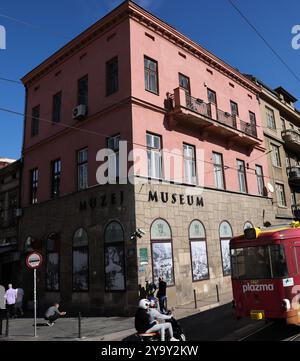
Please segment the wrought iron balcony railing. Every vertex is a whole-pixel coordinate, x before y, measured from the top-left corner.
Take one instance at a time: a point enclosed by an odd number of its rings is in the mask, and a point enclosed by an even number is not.
[[[300,166],[290,166],[292,167],[287,167],[287,174],[290,182],[294,183],[296,182],[300,184]]]
[[[257,129],[255,125],[253,124],[247,123],[241,120],[240,121],[240,130],[245,133],[252,136],[257,137]]]
[[[297,152],[300,151],[300,134],[297,130],[293,129],[288,129],[281,132],[283,140],[285,141],[286,146]]]
[[[182,88],[178,88],[174,90],[174,94],[167,93],[167,98],[165,102],[165,108],[169,111],[178,111],[181,115],[183,110],[179,108],[185,108],[205,117],[209,120],[216,121],[229,127],[244,133],[252,137],[257,138],[257,129],[256,125],[245,122],[241,120],[236,116],[217,108],[214,104],[210,103],[205,103],[202,99],[196,98],[192,96]],[[202,120],[204,125],[205,120]],[[249,142],[250,145],[250,139]]]
[[[237,129],[237,124],[236,117],[227,112],[225,112],[219,109],[217,109],[217,120],[222,123],[229,126]]]
[[[186,93],[186,106],[187,108],[207,117],[211,117],[211,105],[204,102],[200,99],[195,98],[190,95],[191,94]]]

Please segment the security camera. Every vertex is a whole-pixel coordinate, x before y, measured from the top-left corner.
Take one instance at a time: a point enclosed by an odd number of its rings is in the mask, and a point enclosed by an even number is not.
[[[137,231],[139,233],[143,235],[147,234],[146,233],[142,228],[138,228]]]

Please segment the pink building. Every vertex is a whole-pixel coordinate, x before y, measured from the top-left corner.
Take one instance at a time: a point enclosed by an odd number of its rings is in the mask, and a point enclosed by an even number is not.
[[[47,59],[23,78],[27,98],[23,153],[24,163],[22,191],[22,205],[24,212],[21,228],[22,242],[40,250],[45,256],[44,266],[39,272],[39,285],[42,302],[48,302],[60,298],[61,302],[76,308],[84,307],[100,313],[132,313],[137,303],[139,288],[144,286],[147,279],[156,281],[160,275],[168,281],[168,305],[184,304],[193,300],[193,288],[201,298],[214,294],[218,284],[221,297],[230,291],[230,264],[229,239],[250,225],[261,225],[266,221],[274,222],[273,206],[266,189],[268,172],[258,99],[259,87],[224,62],[165,23],[130,1],[125,2]],[[107,147],[117,152],[117,164],[122,163],[121,140],[127,141],[127,151],[133,150],[133,172],[135,184],[98,184],[95,173],[102,162],[96,160],[97,151]],[[120,183],[124,183],[124,174],[116,172]],[[28,278],[28,272],[24,271],[24,279]],[[145,231],[136,234],[137,228]]]

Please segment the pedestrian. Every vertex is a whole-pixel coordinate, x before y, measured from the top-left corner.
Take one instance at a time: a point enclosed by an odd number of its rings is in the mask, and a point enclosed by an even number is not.
[[[48,308],[45,314],[45,320],[47,321],[47,325],[49,326],[53,326],[55,321],[60,317],[66,315],[66,312],[60,312],[59,310],[59,306],[61,306],[57,303],[55,303],[50,307]]]
[[[4,297],[5,297],[7,309],[7,316],[13,318],[17,317],[16,316],[15,311],[15,307],[17,295],[17,293],[16,289],[13,289],[12,284],[9,284],[6,292]]]
[[[18,315],[18,311],[22,317],[24,315],[23,308],[23,304],[24,290],[21,288],[17,288],[17,295],[15,309],[16,315]]]
[[[167,301],[166,293],[166,289],[167,285],[162,276],[160,277],[159,278],[159,284],[158,291],[156,296],[159,300],[160,311],[163,313],[165,313],[167,312],[166,305],[166,299]]]

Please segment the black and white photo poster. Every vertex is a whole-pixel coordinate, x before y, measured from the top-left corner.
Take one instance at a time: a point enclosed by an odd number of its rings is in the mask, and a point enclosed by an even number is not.
[[[208,262],[207,257],[206,242],[204,241],[191,241],[191,247],[192,267],[192,271],[193,281],[203,280],[208,278]]]
[[[156,243],[152,243],[153,265],[153,270],[154,282],[158,284],[158,278],[162,276],[167,284],[168,285],[174,285],[173,267],[172,246],[171,242],[165,242],[159,243],[154,242]]]

